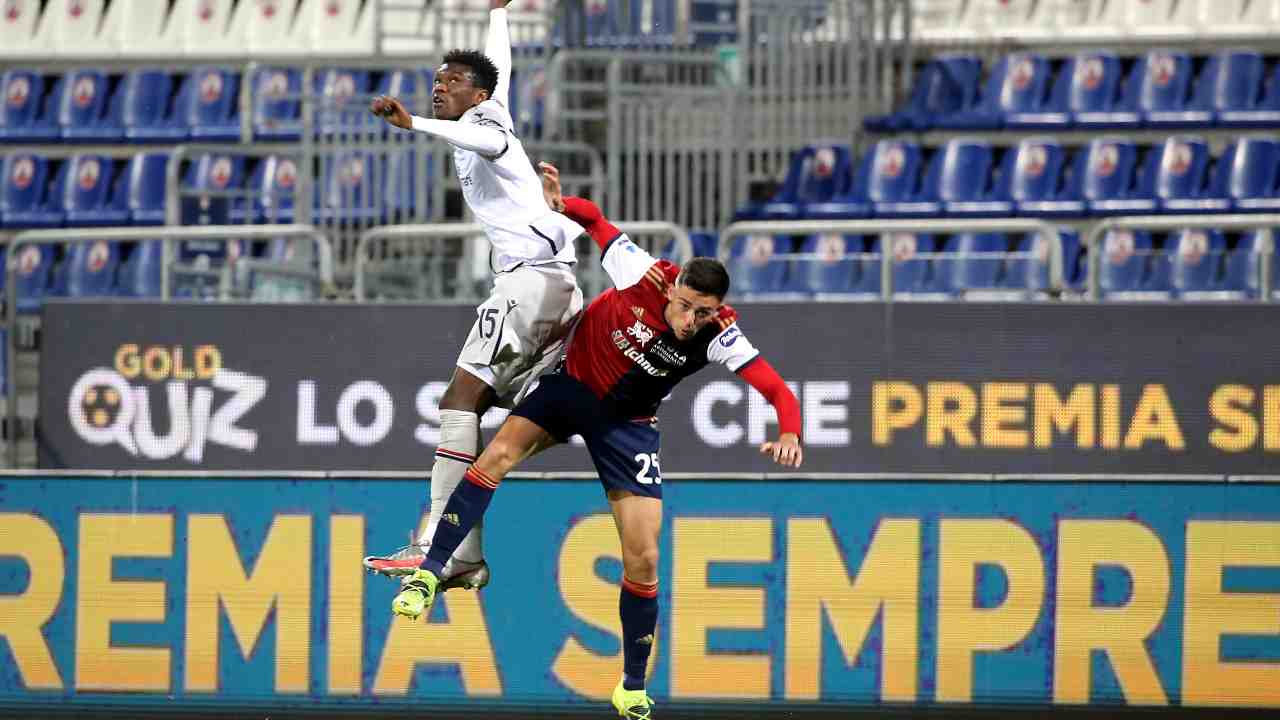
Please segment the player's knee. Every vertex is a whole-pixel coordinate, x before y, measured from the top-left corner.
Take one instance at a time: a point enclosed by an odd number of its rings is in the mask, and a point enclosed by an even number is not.
[[[651,578],[656,578],[659,562],[659,550],[656,544],[644,544],[628,548],[624,551],[624,564],[628,576],[638,582],[648,582]]]
[[[477,464],[484,465],[481,469],[490,474],[504,475],[512,469],[520,460],[524,453],[524,449],[518,447],[514,444],[499,437],[485,447],[480,460]]]

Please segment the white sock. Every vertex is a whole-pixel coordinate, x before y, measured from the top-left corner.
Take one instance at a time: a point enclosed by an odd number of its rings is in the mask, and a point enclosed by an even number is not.
[[[478,455],[480,439],[478,414],[472,412],[451,410],[441,410],[440,441],[431,474],[431,501],[427,527],[419,538],[419,544],[426,545],[430,543],[448,501],[454,490],[462,481],[466,470]],[[483,557],[481,542],[481,524],[477,523],[475,527],[466,537],[454,553],[454,558],[463,562],[479,562]],[[453,558],[445,567],[446,576],[452,575]]]

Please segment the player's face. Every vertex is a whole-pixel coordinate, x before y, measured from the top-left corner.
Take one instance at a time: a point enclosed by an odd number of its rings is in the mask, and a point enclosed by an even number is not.
[[[668,287],[667,293],[668,303],[663,311],[665,319],[680,341],[690,340],[708,323],[715,318],[721,306],[721,299],[712,295],[701,293],[681,284],[673,284]]]
[[[475,86],[471,68],[465,65],[453,63],[446,63],[437,69],[433,85],[432,98],[433,118],[445,120],[457,120],[468,110],[487,98],[487,92]]]

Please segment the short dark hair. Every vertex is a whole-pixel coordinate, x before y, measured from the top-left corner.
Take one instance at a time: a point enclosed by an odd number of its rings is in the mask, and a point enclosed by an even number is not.
[[[730,286],[730,277],[724,265],[718,260],[708,257],[695,257],[684,264],[676,282],[700,293],[710,295],[722,300],[728,293]]]
[[[450,51],[444,56],[443,63],[465,65],[471,69],[473,77],[473,83],[476,87],[486,90],[492,99],[498,84],[499,71],[495,63],[481,51],[455,49]]]

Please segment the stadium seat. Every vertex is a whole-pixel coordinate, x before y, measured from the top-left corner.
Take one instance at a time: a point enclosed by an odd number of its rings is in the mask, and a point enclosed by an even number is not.
[[[181,47],[168,48],[162,44],[166,28],[171,18],[169,3],[159,9],[136,0],[132,2],[113,2],[108,11],[111,22],[104,25],[104,31],[114,35],[113,43],[123,57],[130,59],[175,57],[181,54]]]
[[[893,132],[929,129],[933,127],[935,118],[972,110],[976,104],[982,64],[978,57],[967,55],[947,55],[933,59],[926,63],[916,75],[910,97],[904,107],[889,115],[869,117],[864,124],[868,130],[876,132]]]
[[[1135,298],[1144,291],[1148,264],[1152,251],[1152,243],[1150,234],[1144,231],[1112,230],[1104,238],[1104,255],[1102,259],[1099,280],[1100,287],[1104,295],[1122,294],[1126,297]]]
[[[55,272],[49,295],[61,297],[108,297],[116,294],[116,276],[120,261],[120,249],[117,243],[99,239],[70,243],[66,249],[66,256]]]
[[[843,236],[835,234],[809,236],[802,243],[799,254],[794,260],[792,270],[793,288],[800,291],[822,294],[845,294],[853,292],[864,260],[857,256],[864,252],[865,242],[863,236]]]
[[[317,131],[323,134],[366,132],[377,130],[383,122],[370,114],[367,109],[369,97],[370,76],[368,71],[346,68],[330,68],[317,73],[315,77],[315,90],[320,98],[320,107],[315,121]]]
[[[1203,139],[1192,137],[1173,137],[1152,149],[1149,155],[1146,172],[1154,175],[1154,191],[1161,211],[1175,213],[1228,212],[1231,204],[1225,193],[1211,189],[1210,165],[1211,159],[1208,145]]]
[[[267,223],[293,223],[295,215],[294,208],[298,185],[299,168],[296,159],[280,155],[270,155],[260,159],[248,182],[248,188],[251,198],[235,198],[231,205],[230,218],[232,222],[256,224]]]
[[[914,190],[920,169],[920,150],[917,145],[894,140],[877,142],[860,162],[853,183],[848,192],[835,197],[828,203],[816,203],[806,208],[807,215],[816,218],[864,217],[870,214],[873,202],[902,200]]]
[[[366,55],[374,53],[371,17],[374,13],[371,6],[358,0],[303,0],[292,33],[298,38],[293,41],[314,55],[333,56]]]
[[[0,225],[9,229],[58,227],[64,223],[64,213],[61,204],[61,189],[50,175],[49,163],[45,158],[27,153],[15,153],[4,157],[2,168],[4,187],[0,202]]]
[[[1249,53],[1258,58],[1257,73],[1258,84],[1247,89],[1243,94],[1242,100],[1233,106],[1225,106],[1219,109],[1216,116],[1217,125],[1228,127],[1280,127],[1280,64],[1276,65],[1269,77],[1265,77],[1260,55]],[[1235,78],[1230,78],[1233,84],[1240,81]]]
[[[973,291],[989,291],[998,288],[1005,262],[1008,245],[1007,235],[996,233],[965,233],[952,236],[944,244],[942,250],[944,256],[933,261],[931,289],[935,291],[954,294],[963,294]]]
[[[299,0],[258,0],[252,4],[241,2],[236,11],[236,15],[244,14],[244,43],[248,55],[256,57],[301,56],[308,51],[305,36],[293,33],[293,27],[297,16]],[[233,17],[232,32],[236,32],[236,21]]]
[[[1130,34],[1141,37],[1146,36],[1173,39],[1190,37],[1199,33],[1199,10],[1194,0],[1142,0],[1128,3],[1128,30]]]
[[[1215,180],[1214,190],[1225,188],[1232,201],[1232,210],[1239,212],[1274,212],[1280,208],[1280,141],[1266,139],[1242,138],[1235,143],[1227,147],[1218,163],[1219,173]]]
[[[1165,253],[1155,259],[1162,261],[1161,265],[1168,267],[1169,285],[1171,290],[1186,299],[1205,299],[1217,297],[1224,289],[1222,271],[1227,243],[1222,233],[1216,230],[1184,230],[1169,235],[1165,243]]]
[[[1166,128],[1204,126],[1212,123],[1213,115],[1210,103],[1218,72],[1218,64],[1209,62],[1198,77],[1193,77],[1194,68],[1190,56],[1183,52],[1152,51],[1137,62],[1129,79],[1130,103],[1140,111],[1144,123],[1152,127]]]
[[[1235,249],[1227,255],[1223,286],[1224,291],[1232,292],[1244,297],[1259,299],[1261,292],[1261,279],[1263,263],[1269,260],[1272,294],[1272,298],[1280,298],[1280,290],[1276,290],[1280,282],[1277,273],[1280,266],[1273,251],[1277,233],[1273,230],[1273,236],[1269,239],[1261,230],[1244,234],[1239,240]]]
[[[718,254],[718,245],[719,241],[718,237],[715,233],[705,232],[691,232],[690,239],[694,257],[708,257],[715,258]]]
[[[55,261],[55,249],[53,245],[43,245],[25,244],[18,252],[16,279],[17,311],[26,314],[39,312],[44,299],[50,291],[52,274]]]
[[[105,57],[119,52],[119,36],[115,31],[118,21],[118,11],[111,18],[104,18],[105,3],[101,0],[48,0],[37,33],[40,37],[35,41],[40,45],[50,47],[58,57]],[[111,19],[111,26],[108,32],[100,32],[106,19]]]
[[[4,72],[2,77],[4,105],[0,115],[0,142],[48,142],[59,138],[59,132],[53,116],[49,111],[52,98],[46,94],[44,76],[32,70],[12,69]]]
[[[913,36],[926,41],[941,41],[963,39],[976,39],[985,34],[984,15],[980,13],[977,4],[963,0],[932,0],[922,3],[913,16]]]
[[[316,210],[316,220],[327,223],[360,222],[377,221],[383,217],[385,211],[379,202],[385,200],[383,179],[387,171],[387,162],[385,158],[377,157],[365,152],[347,152],[323,158],[318,190],[319,200]]]
[[[190,130],[185,118],[180,115],[174,101],[173,79],[167,71],[157,69],[134,70],[125,76],[119,92],[123,93],[122,121],[125,138],[132,142],[176,142],[187,138]]]
[[[299,139],[301,134],[301,72],[295,68],[265,67],[257,70],[251,77],[254,95],[253,104],[252,125],[255,139],[270,141],[290,141]]]
[[[0,51],[0,57],[7,60],[20,59],[29,59],[33,56],[53,55],[52,48],[38,46],[37,30],[42,4],[41,0],[7,0],[0,9]]]
[[[862,261],[861,270],[855,277],[854,293],[879,295],[882,291],[880,249],[887,244],[892,255],[892,286],[895,294],[913,294],[922,290],[928,277],[929,263],[928,259],[917,257],[918,253],[934,251],[933,236],[909,233],[895,233],[872,238],[868,251],[871,255]]]
[[[996,198],[1007,196],[1014,204],[1015,215],[1033,217],[1069,217],[1084,214],[1084,205],[1075,183],[1065,183],[1066,151],[1056,140],[1045,138],[1030,138],[1021,141],[1005,153],[997,179]]]
[[[1280,27],[1280,4],[1275,0],[1200,0],[1199,5],[1201,28],[1205,35],[1220,38],[1231,37],[1272,38]]]
[[[63,204],[67,226],[116,226],[128,224],[130,217],[127,202],[126,176],[116,177],[114,165],[110,159],[96,155],[76,155],[64,162],[60,171],[65,178],[59,183],[64,189]]]
[[[1044,40],[1057,37],[1059,33],[1057,25],[1056,9],[1053,3],[1036,0],[974,0],[983,30],[989,37],[1015,39],[1020,41],[1033,40]]]
[[[1082,38],[1093,40],[1118,38],[1130,33],[1129,3],[1112,0],[1068,0],[1054,4],[1058,11],[1057,24],[1060,35],[1077,41]]]
[[[1023,254],[1030,254],[1031,258],[1014,256],[1009,258],[1001,283],[1002,287],[1034,293],[1052,291],[1051,260],[1051,244],[1037,233],[1026,233],[1018,241],[1013,252]],[[1078,276],[1076,271],[1080,258],[1080,244],[1076,233],[1059,232],[1058,236],[1062,249],[1063,282],[1067,289],[1082,289],[1083,277]]]
[[[850,149],[845,145],[830,146],[811,146],[794,153],[787,176],[780,190],[771,200],[760,205],[746,207],[738,214],[741,219],[795,219],[805,215],[806,204],[828,202],[836,195],[847,191],[851,180],[851,168]]]
[[[957,129],[991,129],[1001,127],[1008,116],[1024,113],[1040,113],[1048,102],[1048,92],[1051,76],[1051,67],[1046,59],[1038,55],[1027,53],[1014,53],[1002,58],[993,70],[976,105],[972,109],[938,117],[935,121],[935,127]]]
[[[1085,153],[1085,164],[1076,163],[1077,172],[1083,172],[1081,191],[1088,213],[1096,215],[1145,214],[1154,212],[1157,208],[1153,187],[1153,178],[1139,162],[1139,150],[1132,142],[1113,138],[1102,138],[1092,141]]]
[[[737,0],[690,0],[689,28],[693,43],[698,46],[705,46],[736,42],[738,33],[738,18],[737,13],[739,4]],[[591,6],[591,0],[587,3]]]
[[[141,241],[135,244],[127,259],[119,266],[116,294],[123,297],[152,298],[161,296],[163,249],[163,241],[156,239]]]
[[[733,293],[739,297],[766,294],[776,294],[788,291],[786,275],[789,261],[786,249],[790,239],[785,236],[777,237],[762,235],[738,238],[731,248],[728,266],[733,281]]]
[[[221,154],[205,154],[192,159],[183,178],[182,187],[184,194],[197,196],[197,206],[211,217],[213,222],[230,222],[230,209],[239,204],[243,213],[249,213],[244,208],[246,195],[245,186],[245,159],[241,156]],[[185,223],[198,222],[193,218],[182,217]],[[249,219],[250,214],[241,214],[244,220]],[[180,209],[184,216],[187,212],[186,207]]]
[[[1121,61],[1111,53],[1092,52],[1078,55],[1069,61],[1071,65],[1071,81],[1065,106],[1070,115],[1070,123],[1077,128],[1135,128],[1139,126],[1141,118],[1132,99],[1126,103],[1124,70]]]
[[[943,212],[974,216],[987,216],[1008,214],[1011,209],[1011,202],[992,199],[991,176],[993,160],[990,146],[983,142],[955,138],[934,152],[918,190],[899,200],[874,202],[873,209],[877,217],[898,218],[929,217]]]
[[[237,263],[237,270],[247,267],[243,284],[250,297],[257,302],[301,302],[313,299],[319,294],[320,277],[316,269],[315,243],[309,238],[276,238],[269,241],[265,255],[261,259],[241,260]]]
[[[241,139],[241,123],[239,115],[239,76],[234,70],[207,66],[194,68],[188,77],[184,80],[175,104],[175,116],[179,123],[184,122],[190,129],[190,139],[197,141],[237,141]]]
[[[127,188],[127,206],[132,224],[139,225],[165,225],[166,195],[166,173],[169,156],[161,153],[134,154],[125,169]]]
[[[122,98],[107,75],[97,70],[74,70],[65,74],[60,83],[61,94],[58,98],[58,123],[60,127],[60,136],[64,139],[81,141],[112,142],[124,139],[124,129],[122,123]]]

